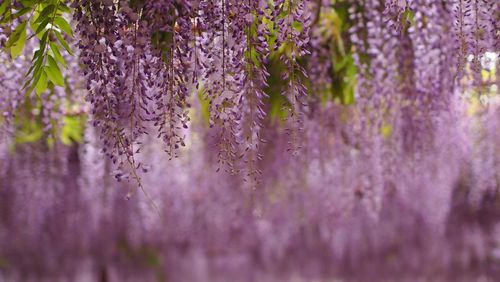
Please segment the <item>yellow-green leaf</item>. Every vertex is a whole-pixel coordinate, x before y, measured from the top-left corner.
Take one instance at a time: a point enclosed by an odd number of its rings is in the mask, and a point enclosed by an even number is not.
[[[66,68],[67,68],[67,65],[64,59],[61,54],[58,45],[53,42],[49,42],[49,44],[52,50],[52,52],[54,55],[54,57],[56,60],[58,62]]]
[[[5,45],[6,48],[9,48],[15,44],[20,38],[24,30],[25,33],[25,31],[27,22],[25,21],[18,25],[10,36]]]
[[[83,138],[84,127],[84,123],[81,117],[73,116],[66,116],[63,121],[63,126],[61,130],[60,139],[62,143],[66,145],[70,145],[74,142],[82,142]]]
[[[37,5],[37,1],[35,0],[19,0],[24,7],[28,7],[32,8],[36,3]],[[9,2],[8,0],[7,2]]]
[[[60,33],[61,32],[59,32],[55,30],[54,29],[54,34],[55,32],[56,36],[61,44],[71,56],[72,55],[74,54],[72,53],[71,49],[68,44],[64,39]]]
[[[48,18],[44,20],[39,24],[41,25],[38,25],[36,30],[35,33],[36,34],[38,34],[45,30],[45,29],[48,24],[50,19]]]
[[[44,70],[41,72],[40,77],[37,83],[35,88],[37,95],[41,95],[42,93],[46,91],[48,84],[48,78],[44,67]]]
[[[19,38],[12,46],[10,49],[12,59],[14,59],[21,54],[24,48],[26,41],[26,30],[25,28],[21,30]]]
[[[49,20],[49,15],[53,13],[56,7],[54,4],[49,4],[51,5],[46,6],[38,16],[36,20],[35,19],[35,23],[40,22],[47,20]]]
[[[62,17],[59,16],[54,19],[54,21],[55,25],[61,29],[64,32],[70,36],[73,37],[73,32],[71,27],[69,23]]]
[[[18,131],[16,134],[15,139],[16,144],[31,143],[38,141],[43,137],[43,126],[39,123],[34,120],[26,120],[28,121],[23,121],[22,126]]]
[[[10,5],[10,1],[4,1],[0,6],[0,16],[2,16],[5,12],[6,11],[8,6]]]
[[[50,81],[52,81],[55,85],[64,86],[64,80],[61,72],[54,58],[50,55],[47,56],[48,61],[48,65],[45,69],[45,70]]]

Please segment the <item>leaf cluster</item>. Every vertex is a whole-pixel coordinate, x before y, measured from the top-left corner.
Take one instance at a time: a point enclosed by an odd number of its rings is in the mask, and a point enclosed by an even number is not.
[[[26,81],[23,87],[28,95],[33,91],[40,95],[50,87],[65,85],[61,68],[67,68],[67,64],[62,52],[72,55],[73,53],[65,37],[73,37],[73,32],[71,26],[64,16],[72,14],[70,8],[61,0],[27,0],[17,1],[7,0],[2,3],[0,7],[0,27],[10,33],[8,39],[3,47],[3,51],[9,53],[12,60],[15,60],[18,56],[22,55],[28,40],[38,40],[38,48],[34,53],[31,62],[31,66],[26,74]]]

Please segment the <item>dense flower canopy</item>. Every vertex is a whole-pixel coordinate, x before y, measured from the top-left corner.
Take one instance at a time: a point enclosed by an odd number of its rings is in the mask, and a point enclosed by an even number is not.
[[[499,4],[494,0],[126,0],[0,0],[0,257],[0,279],[21,280],[60,279],[168,281],[277,281],[343,278],[361,279],[391,277],[453,279],[458,271],[471,279],[500,275],[500,187]]]

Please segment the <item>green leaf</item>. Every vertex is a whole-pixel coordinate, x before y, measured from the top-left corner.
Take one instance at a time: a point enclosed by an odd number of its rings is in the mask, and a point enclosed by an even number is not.
[[[40,77],[35,87],[35,88],[37,95],[41,95],[42,93],[46,91],[48,84],[48,78],[46,73],[44,69],[41,73]]]
[[[20,0],[19,2],[25,7],[32,7],[38,2],[35,0]]]
[[[84,119],[80,117],[74,116],[66,116],[63,121],[63,126],[61,130],[60,139],[62,143],[66,145],[71,145],[74,141],[79,143],[83,141],[84,123]]]
[[[33,77],[26,82],[23,87],[23,89],[27,87],[32,81],[32,83],[29,89],[28,87],[27,94],[31,93],[38,83],[38,82],[41,78],[43,70],[42,64],[43,62],[43,57],[40,57],[35,63],[34,67],[33,76]]]
[[[36,22],[32,21],[30,22],[30,26],[33,31],[37,30],[37,29],[39,25],[39,23],[34,23]]]
[[[35,61],[35,62],[30,68],[26,74],[27,77],[33,70],[35,70],[41,67],[43,62],[43,56],[40,56],[41,51],[39,50],[37,50],[33,58],[32,62]]]
[[[51,19],[47,18],[43,20],[40,24],[41,25],[38,25],[36,30],[35,33],[36,34],[38,34],[45,30],[45,29],[48,24],[50,20]]]
[[[30,143],[36,142],[42,138],[44,133],[43,130],[43,126],[38,122],[34,120],[29,120],[24,122],[23,123],[22,128],[20,128],[15,137],[15,141],[17,144]]]
[[[55,60],[52,56],[48,55],[48,67],[46,67],[46,70],[48,78],[55,84],[60,86],[64,86],[64,80],[61,72]]]
[[[34,54],[33,59],[32,57],[32,62],[34,61],[40,56],[41,50],[40,51],[39,49],[35,51]]]
[[[39,52],[38,56],[43,57],[45,50],[46,44],[48,37],[49,32],[48,31],[44,33],[40,41],[40,43],[39,47],[40,53]]]
[[[51,5],[46,6],[38,16],[36,20],[35,19],[35,23],[41,22],[47,20],[47,22],[50,18],[49,15],[54,12],[55,8],[55,5],[53,4],[49,4]]]
[[[4,17],[0,16],[0,24],[9,23],[11,22],[12,14],[11,16],[11,12],[12,11],[9,10],[5,11],[3,16]]]
[[[4,1],[0,6],[0,16],[2,16],[5,12],[6,11],[8,6],[9,6],[11,1]]]
[[[26,41],[26,29],[22,29],[18,40],[10,47],[11,55],[12,59],[14,59],[21,54],[24,48]]]
[[[71,27],[69,23],[62,17],[59,16],[54,19],[54,22],[56,26],[57,26],[64,32],[70,36],[73,37],[73,32]]]
[[[12,17],[17,18],[18,18],[32,11],[32,8],[28,7],[26,8],[24,8],[20,10]]]
[[[71,9],[64,3],[59,2],[59,5],[58,10],[64,13],[69,13],[67,14],[71,13]]]
[[[58,45],[53,42],[49,42],[49,44],[52,50],[52,52],[54,55],[54,57],[56,60],[58,62],[66,68],[67,68],[67,65],[64,59],[61,54]]]
[[[16,28],[9,38],[5,44],[5,48],[9,48],[15,44],[20,38],[23,31],[25,32],[27,22],[25,21],[24,21],[16,27]]]
[[[30,94],[31,94],[34,89],[36,85],[35,86],[34,84],[30,86],[26,91],[25,96],[29,95]]]
[[[56,36],[61,44],[66,50],[70,55],[74,55],[73,54],[70,47],[66,41],[65,41],[60,32],[59,32],[55,30],[53,30],[56,35]]]

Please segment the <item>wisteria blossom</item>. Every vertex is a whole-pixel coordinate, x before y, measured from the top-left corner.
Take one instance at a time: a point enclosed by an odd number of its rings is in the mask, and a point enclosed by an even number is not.
[[[500,83],[499,2],[492,0],[244,0],[36,0],[0,0],[0,281],[496,281],[500,275]]]

